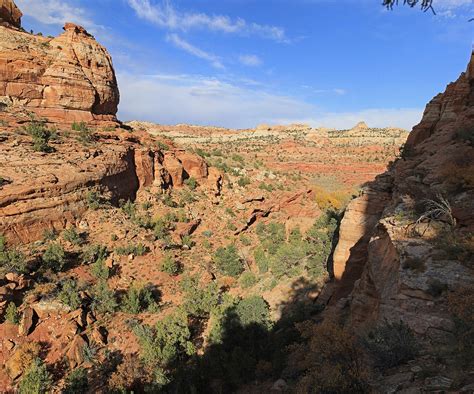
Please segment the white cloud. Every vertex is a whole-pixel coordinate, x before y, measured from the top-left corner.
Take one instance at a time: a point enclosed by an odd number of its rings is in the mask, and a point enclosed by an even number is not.
[[[442,17],[451,19],[459,16],[468,17],[472,17],[471,13],[474,12],[474,0],[437,0],[433,6],[436,13],[438,17]],[[465,15],[467,11],[470,15]]]
[[[295,122],[331,128],[344,129],[351,128],[360,121],[364,121],[371,127],[401,127],[410,130],[420,121],[423,114],[423,109],[419,108],[373,108],[358,111],[338,112],[320,112],[311,117],[299,119],[300,120],[281,118],[277,119],[277,123],[291,123]]]
[[[370,109],[359,111],[338,113],[325,111],[313,104],[284,95],[268,92],[259,87],[246,86],[242,87],[230,82],[208,77],[188,75],[142,75],[120,74],[118,77],[121,90],[120,118],[124,120],[138,119],[165,124],[183,123],[221,126],[235,128],[251,128],[262,123],[277,124],[308,123],[316,127],[321,126],[340,128],[350,128],[363,119],[373,127],[397,126],[409,129],[421,119],[422,110],[414,108],[398,109]]]
[[[281,42],[288,42],[284,29],[274,26],[262,25],[255,23],[250,23],[241,18],[233,19],[224,15],[210,15],[203,13],[198,13],[180,12],[174,8],[172,4],[169,0],[165,0],[158,4],[151,3],[150,0],[127,0],[129,4],[140,18],[147,20],[161,27],[174,31],[187,31],[193,29],[204,29],[221,32],[247,35],[254,34],[266,38]]]
[[[170,34],[167,36],[167,40],[179,48],[196,57],[203,59],[207,61],[214,67],[219,69],[223,69],[224,67],[219,57],[213,54],[207,52],[193,45],[180,37],[176,34]]]
[[[247,54],[249,55],[241,55],[239,56],[239,60],[243,65],[251,67],[257,67],[262,65],[264,63],[263,62],[257,55],[253,55]]]
[[[72,5],[68,2],[63,0],[16,0],[17,4],[24,14],[33,18],[39,22],[48,25],[62,25],[67,22],[72,22],[78,24],[87,28],[90,32],[94,33],[97,29],[102,27],[96,25],[88,16],[86,11],[82,8]]]

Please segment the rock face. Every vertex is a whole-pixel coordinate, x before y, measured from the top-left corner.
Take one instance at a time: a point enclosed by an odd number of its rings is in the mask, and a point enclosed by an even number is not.
[[[361,196],[350,203],[340,229],[340,240],[334,255],[334,269],[336,288],[332,301],[336,309],[348,305],[348,324],[356,329],[386,319],[393,321],[402,319],[416,331],[432,340],[441,341],[446,339],[453,327],[444,292],[474,286],[474,273],[455,256],[442,250],[438,238],[449,225],[445,221],[415,223],[426,209],[423,205],[426,199],[438,200],[442,198],[448,200],[457,225],[449,231],[459,237],[474,230],[474,150],[472,144],[474,125],[474,59],[472,55],[468,68],[455,83],[450,84],[444,93],[435,97],[428,105],[421,123],[414,128],[408,139],[403,156],[390,167],[389,171],[368,186]]]
[[[0,97],[3,101],[16,108],[32,112],[53,122],[62,123],[77,121],[114,121],[119,101],[119,92],[111,58],[107,51],[82,27],[69,23],[64,26],[65,33],[55,38],[47,38],[26,33],[6,27],[0,27]],[[9,6],[4,4],[14,4],[7,0],[2,0],[2,11]],[[19,22],[19,15],[13,11],[12,18]]]
[[[101,148],[91,150],[76,143],[61,144],[57,146],[57,152],[46,156],[33,152],[27,153],[24,146],[16,146],[30,142],[16,140],[3,142],[0,158],[4,164],[1,174],[11,180],[9,184],[2,186],[0,196],[0,232],[12,243],[25,243],[41,239],[46,228],[60,230],[70,225],[76,225],[88,207],[87,199],[93,191],[115,204],[122,200],[135,200],[137,194],[140,189],[151,186],[161,190],[183,184],[186,172],[179,160],[169,161],[159,149],[145,146],[140,143],[128,141],[129,133],[118,136],[103,135]],[[207,166],[202,168],[201,157],[187,154],[188,162],[199,163],[198,171],[192,166],[186,169],[200,178],[207,176]],[[174,152],[165,152],[167,157],[174,157]]]
[[[21,20],[22,14],[21,12],[13,1],[14,0],[0,0],[0,25],[5,26],[19,28],[21,27]]]

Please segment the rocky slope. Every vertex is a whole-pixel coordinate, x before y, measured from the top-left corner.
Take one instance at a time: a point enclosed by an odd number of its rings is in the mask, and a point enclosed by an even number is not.
[[[69,23],[64,26],[65,33],[55,38],[29,34],[11,27],[20,27],[20,12],[11,0],[3,0],[1,9],[4,26],[0,26],[0,101],[2,108],[9,107],[18,111],[27,111],[54,122],[93,121],[114,121],[119,101],[119,92],[111,58],[107,51],[82,27]]]
[[[384,320],[395,321],[402,319],[424,338],[433,343],[445,342],[452,338],[454,325],[447,301],[450,293],[474,287],[473,245],[474,215],[474,154],[473,144],[474,122],[474,56],[471,56],[467,71],[428,104],[421,123],[415,127],[409,137],[401,158],[392,165],[388,172],[367,186],[360,197],[350,203],[341,225],[340,240],[334,255],[334,271],[338,287],[332,299],[338,314],[345,311],[348,317],[347,324],[358,330]],[[434,204],[441,207],[441,211],[433,211]]]

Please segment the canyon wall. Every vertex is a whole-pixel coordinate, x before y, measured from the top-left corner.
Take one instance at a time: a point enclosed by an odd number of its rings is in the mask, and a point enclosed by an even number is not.
[[[357,330],[388,318],[391,322],[402,319],[416,331],[433,340],[446,338],[453,328],[446,300],[446,294],[461,288],[474,286],[474,274],[471,263],[472,254],[457,255],[448,248],[462,241],[469,245],[474,227],[474,58],[472,54],[467,70],[456,82],[449,85],[444,93],[437,96],[427,105],[422,121],[412,131],[401,155],[387,172],[365,187],[360,197],[350,203],[340,228],[340,240],[334,255],[334,265],[336,288],[331,303],[338,313],[345,309],[349,324]],[[439,215],[437,220],[423,216],[427,211],[428,200],[439,202],[447,201],[452,215]]]

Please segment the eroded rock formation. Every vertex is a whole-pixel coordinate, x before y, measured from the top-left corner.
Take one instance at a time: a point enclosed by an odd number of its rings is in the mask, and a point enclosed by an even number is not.
[[[474,229],[474,150],[472,144],[474,125],[474,55],[471,60],[467,69],[456,82],[449,85],[444,93],[437,96],[428,104],[421,122],[411,133],[401,158],[394,163],[388,172],[369,185],[360,197],[350,203],[340,229],[340,241],[334,256],[336,287],[332,303],[348,310],[349,324],[356,328],[387,319],[392,321],[402,319],[416,331],[432,340],[441,340],[450,334],[452,325],[445,298],[440,296],[444,292],[474,285],[474,273],[454,255],[443,251],[441,238],[448,227],[451,235],[461,237]],[[436,222],[429,220],[417,222],[426,210],[426,200],[448,200],[455,223],[447,214]]]
[[[32,112],[53,122],[63,123],[77,121],[115,121],[119,99],[119,92],[111,58],[108,52],[82,27],[69,23],[64,26],[65,32],[56,38],[51,38],[30,34],[11,28],[11,26],[19,27],[21,13],[10,0],[2,0],[1,20],[9,22],[0,27],[0,94],[1,102],[16,109]]]
[[[0,0],[0,25],[5,26],[19,28],[21,27],[21,20],[22,14],[16,5],[12,0]]]
[[[134,200],[139,190],[145,187],[155,187],[157,192],[182,185],[188,171],[207,183],[207,167],[198,155],[186,154],[187,161],[184,165],[177,159],[171,163],[165,157],[175,157],[172,151],[164,153],[159,149],[128,141],[128,132],[114,138],[104,134],[101,146],[92,149],[75,144],[68,146],[62,143],[57,146],[57,152],[46,156],[39,153],[26,152],[19,144],[30,142],[7,138],[0,153],[0,160],[6,164],[2,169],[2,176],[10,180],[1,188],[0,201],[0,231],[12,243],[25,243],[40,239],[46,229],[63,229],[69,224],[74,224],[88,208],[88,200],[93,192],[116,204],[121,200]],[[189,163],[199,163],[198,168]],[[178,177],[176,168],[180,169]],[[183,152],[177,152],[178,157]]]

